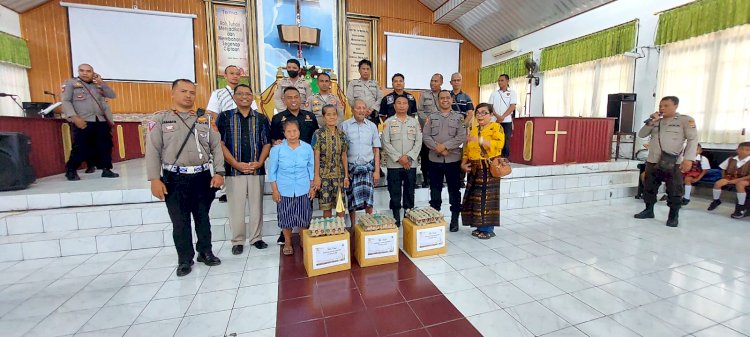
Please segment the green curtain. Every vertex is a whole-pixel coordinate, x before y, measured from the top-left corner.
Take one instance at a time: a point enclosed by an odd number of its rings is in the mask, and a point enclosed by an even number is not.
[[[733,27],[750,23],[750,0],[701,0],[663,12],[659,17],[656,41],[656,45],[662,45],[683,40]]]
[[[31,66],[29,51],[26,41],[21,38],[2,32],[0,32],[0,62],[8,63],[26,68],[30,68]]]
[[[545,71],[613,56],[635,49],[637,30],[637,21],[632,21],[627,23],[609,28],[601,31],[542,49],[540,64],[541,71]]]
[[[527,53],[486,67],[480,68],[479,79],[479,86],[494,83],[495,83],[501,74],[508,74],[510,78],[514,78],[527,75],[525,64],[525,60],[532,58],[532,53]]]

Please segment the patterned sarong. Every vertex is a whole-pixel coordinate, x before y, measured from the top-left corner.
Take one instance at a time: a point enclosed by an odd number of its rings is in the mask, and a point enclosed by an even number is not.
[[[374,161],[371,161],[363,165],[349,164],[350,188],[346,191],[348,202],[349,211],[366,209],[374,206],[374,184],[372,176],[374,172]]]
[[[486,161],[471,161],[472,169],[467,178],[467,182],[462,204],[462,224],[473,227],[492,226],[500,226],[500,178],[491,176]]]

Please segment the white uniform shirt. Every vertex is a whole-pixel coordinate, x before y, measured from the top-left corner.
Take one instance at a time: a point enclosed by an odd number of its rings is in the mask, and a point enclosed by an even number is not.
[[[490,97],[488,103],[493,105],[493,107],[496,113],[502,115],[508,109],[510,105],[518,103],[517,93],[509,87],[505,90],[507,91],[502,91],[499,89],[493,92]],[[501,123],[508,123],[512,122],[512,114],[506,117]],[[492,121],[496,121],[496,117],[492,116]]]
[[[218,113],[229,110],[236,109],[237,107],[233,97],[234,91],[228,86],[224,87],[226,88],[217,89],[213,91],[209,99],[207,106],[207,110],[212,111]],[[250,107],[254,110],[257,110],[257,105],[254,99],[253,100]]]
[[[706,170],[711,169],[710,163],[706,157],[702,155],[697,155],[696,160],[699,161],[700,161],[702,170]]]
[[[741,160],[740,160],[739,156],[734,156],[734,157],[730,159],[735,159],[737,162],[737,167],[738,169],[749,162],[750,160],[750,156],[747,157]],[[722,170],[726,170],[728,166],[729,163],[729,159],[726,159],[726,160],[719,165],[719,166]]]

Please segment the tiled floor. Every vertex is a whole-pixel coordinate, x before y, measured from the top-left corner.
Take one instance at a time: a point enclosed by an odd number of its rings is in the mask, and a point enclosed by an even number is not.
[[[398,263],[362,268],[354,262],[351,270],[311,278],[307,278],[304,269],[302,251],[296,246],[295,255],[281,258],[279,282],[279,298],[276,323],[278,336],[339,336],[343,337],[358,336],[443,336],[450,331],[449,336],[482,336],[455,307],[402,252]]]
[[[410,260],[401,255],[402,263],[361,269],[308,279],[298,266],[300,254],[281,260],[277,249],[257,250],[252,248],[240,257],[231,256],[229,244],[214,245],[224,264],[209,268],[199,263],[188,277],[179,279],[174,276],[175,254],[172,247],[0,263],[0,336],[221,336],[232,334],[255,337],[324,335],[372,336],[399,333],[403,336],[469,336],[473,325],[483,336],[750,336],[750,253],[746,250],[750,231],[750,219],[730,220],[728,206],[708,214],[705,203],[697,200],[681,212],[680,228],[666,228],[663,223],[667,211],[664,205],[657,206],[657,220],[636,221],[632,217],[643,205],[632,199],[617,200],[505,211],[497,237],[483,242],[468,235],[468,228],[450,234],[447,255]]]

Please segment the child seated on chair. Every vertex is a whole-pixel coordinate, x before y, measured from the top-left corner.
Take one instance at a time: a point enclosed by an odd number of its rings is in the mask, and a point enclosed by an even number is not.
[[[709,162],[707,158],[702,155],[702,146],[698,143],[697,150],[697,154],[691,169],[687,172],[683,174],[684,186],[684,195],[682,201],[682,205],[686,205],[690,202],[690,198],[693,185],[702,179],[706,174],[711,167]]]
[[[723,187],[729,185],[734,185],[737,192],[737,202],[734,213],[730,216],[733,218],[741,218],[747,215],[747,210],[745,206],[746,200],[746,189],[750,184],[750,148],[750,142],[744,142],[739,144],[736,151],[737,155],[724,161],[719,166],[723,171],[723,177],[714,184],[713,191],[713,196],[714,200],[708,208],[709,212],[715,209],[722,203],[720,197]]]

